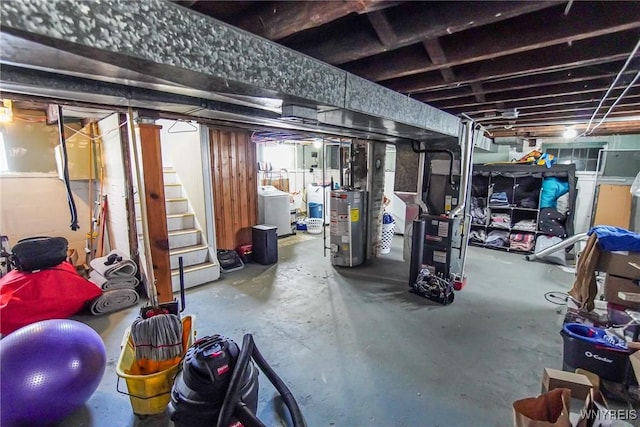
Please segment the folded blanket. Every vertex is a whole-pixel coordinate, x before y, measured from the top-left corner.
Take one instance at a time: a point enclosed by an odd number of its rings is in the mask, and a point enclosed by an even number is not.
[[[515,223],[513,227],[513,229],[521,230],[526,231],[536,231],[538,226],[536,220],[534,219],[530,219],[528,220],[521,220]]]
[[[508,196],[506,192],[496,192],[498,193],[493,193],[490,198],[489,205],[492,206],[509,206],[509,201]]]
[[[510,249],[524,251],[532,251],[534,247],[535,241],[535,237],[533,234],[525,233],[512,233],[510,236]]]
[[[113,312],[135,305],[139,299],[139,295],[132,289],[114,289],[112,290],[105,291],[91,302],[90,308],[92,315],[100,315]]]
[[[131,277],[136,275],[137,271],[137,265],[124,253],[117,250],[112,250],[107,256],[96,258],[90,261],[90,267],[108,280],[116,277]]]
[[[493,213],[495,214],[491,214],[490,226],[497,227],[508,229],[511,227],[511,217],[509,214],[499,213]]]
[[[509,246],[509,233],[506,231],[494,230],[487,234],[486,239],[486,245],[494,247],[503,247],[505,248]]]
[[[99,273],[94,270],[89,273],[89,280],[98,286],[103,290],[118,289],[134,289],[138,286],[139,282],[136,277],[129,277],[125,276],[119,277],[115,277],[111,279],[107,279]]]

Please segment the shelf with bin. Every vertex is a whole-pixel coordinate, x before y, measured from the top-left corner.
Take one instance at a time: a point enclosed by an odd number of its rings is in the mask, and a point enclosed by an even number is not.
[[[499,165],[474,165],[474,170],[471,182],[471,196],[478,199],[476,203],[472,198],[472,203],[480,204],[484,210],[485,224],[471,224],[471,230],[477,230],[484,229],[487,236],[491,231],[498,230],[513,233],[526,233],[538,236],[546,233],[539,230],[540,212],[540,205],[543,180],[549,176],[559,176],[564,177],[572,183],[573,193],[571,207],[575,206],[575,165],[556,165],[550,170],[544,167],[516,164],[501,164]],[[490,224],[492,213],[504,213],[509,215],[510,223],[508,228]],[[495,247],[470,240],[469,243],[475,246],[497,249],[509,252],[528,253],[534,252],[500,247]],[[535,230],[515,226],[520,220],[528,220],[535,225]],[[506,194],[499,198],[504,204],[496,205],[491,203],[491,197],[498,192]]]

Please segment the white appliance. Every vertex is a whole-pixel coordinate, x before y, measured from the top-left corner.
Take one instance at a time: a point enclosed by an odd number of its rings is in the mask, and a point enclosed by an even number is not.
[[[324,186],[313,184],[309,184],[307,187],[307,216],[310,217],[310,203],[316,203],[322,205],[323,214],[324,218],[324,224],[326,225],[330,223],[330,211],[329,207],[330,193],[331,189],[329,184]]]
[[[281,191],[272,186],[258,186],[258,219],[260,224],[272,225],[277,227],[277,234],[279,237],[292,234],[292,230],[290,208],[290,200],[289,193]]]

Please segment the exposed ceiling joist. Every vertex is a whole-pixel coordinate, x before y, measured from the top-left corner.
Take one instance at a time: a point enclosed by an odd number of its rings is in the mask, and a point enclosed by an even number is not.
[[[466,114],[483,122],[511,126],[500,135],[515,135],[521,133],[518,123],[535,123],[536,131],[564,123],[577,123],[594,110],[630,55],[640,36],[640,2],[583,1],[579,2],[491,1],[381,1],[351,14],[330,13],[331,8],[344,11],[343,2],[323,2],[323,13],[331,16],[323,23],[319,22],[296,29],[279,42],[292,49],[297,50],[453,114]],[[249,2],[254,6],[230,13],[219,8],[210,14],[234,25],[248,16],[261,16],[263,3]],[[621,100],[612,115],[615,121],[624,121],[624,114],[635,114],[634,106],[640,102],[640,87],[633,87]],[[640,55],[633,59],[603,106],[608,107],[640,68]],[[599,127],[598,132],[626,132],[640,122],[630,117],[628,126],[615,125]],[[519,116],[504,120],[503,113],[515,109],[519,110]],[[194,8],[201,11],[208,2],[198,2]]]
[[[411,13],[404,13],[388,17],[391,25],[396,30],[397,40],[394,47],[397,48],[420,42],[424,40],[443,36],[474,27],[483,25],[535,11],[559,4],[559,2],[510,1],[486,3],[469,1],[467,2],[439,2],[436,7],[429,2],[413,2]],[[376,35],[362,30],[348,34],[338,34],[310,45],[303,39],[299,47],[295,41],[291,42],[290,47],[332,64],[341,64],[384,52],[389,49],[378,41]],[[311,2],[323,5],[325,2]]]
[[[234,24],[238,27],[271,40],[280,40],[292,34],[329,23],[352,13],[360,13],[367,12],[371,6],[379,6],[380,0],[360,0],[356,1],[336,1],[328,8],[325,2],[313,1],[304,1],[288,2],[282,1],[261,3],[257,12],[250,14],[245,14]]]
[[[442,64],[448,62],[445,54],[438,39],[434,38],[435,39],[428,39],[423,42],[423,44],[430,58],[432,63],[437,64]],[[448,83],[454,81],[456,78],[451,68],[445,67],[439,69],[444,81]]]
[[[562,96],[580,94],[592,94],[591,97],[600,99],[605,93],[609,86],[610,81],[602,80],[596,80],[598,81],[573,83],[548,87],[546,90],[532,89],[519,90],[497,94],[486,94],[486,102],[477,102],[473,96],[443,101],[434,102],[433,105],[439,108],[449,109],[462,108],[473,108],[486,104],[490,104],[498,102],[509,102],[520,101],[527,104],[542,98],[551,98]],[[626,86],[626,82],[619,82],[615,87],[618,94]],[[640,85],[634,85],[635,90],[640,87]]]
[[[397,37],[394,30],[391,26],[384,13],[385,12],[381,10],[376,10],[378,11],[371,12],[366,15],[369,20],[379,39],[381,43],[385,46],[392,46],[396,43]]]
[[[587,73],[577,72],[582,69],[575,69],[575,70],[555,72],[553,77],[548,75],[552,73],[497,81],[495,82],[482,82],[482,90],[485,94],[505,92],[517,90],[539,88],[543,91],[545,87],[571,83],[587,82],[597,80],[604,80],[613,81],[616,73],[593,74],[594,70],[589,68]],[[446,89],[439,91],[432,91],[428,93],[423,93],[415,96],[416,98],[428,103],[439,101],[448,100],[469,96],[470,90],[470,86],[463,86],[459,88]],[[634,75],[636,71],[626,71],[621,76],[626,79]]]
[[[575,6],[582,9],[567,17],[557,8],[549,9],[504,22],[500,22],[484,28],[479,28],[452,35],[442,42],[441,50],[445,52],[447,60],[438,62],[432,59],[432,63],[408,62],[403,61],[403,52],[398,50],[344,65],[347,70],[373,81],[380,81],[481,61],[487,60],[571,42],[629,30],[640,27],[640,3],[630,3],[624,8],[612,8],[606,3],[583,2]],[[585,19],[585,14],[598,17],[598,19]],[[526,32],[522,30],[524,25],[528,25]]]
[[[511,102],[503,103],[499,106],[495,105],[489,105],[475,109],[468,114],[473,118],[482,117],[486,115],[490,115],[495,114],[501,111],[516,109],[520,111],[535,110],[543,108],[547,108],[551,110],[573,105],[593,105],[594,110],[597,105],[601,97],[592,96],[591,99],[587,99],[581,94],[574,95],[554,97],[552,101],[541,100],[528,103]],[[624,96],[625,102],[635,102],[640,100],[640,94],[634,94]],[[609,100],[603,105],[610,105],[613,100]],[[460,109],[458,114],[469,110]],[[620,93],[621,91],[616,92]]]
[[[523,137],[556,137],[562,134],[566,128],[567,124],[562,122],[558,123],[541,123],[537,125],[532,125],[513,127],[509,129],[490,129],[490,135],[495,138],[502,137],[522,136]],[[637,133],[638,128],[640,128],[640,120],[636,119],[632,120],[609,121],[605,122],[589,134],[594,136],[601,135]],[[575,128],[579,134],[585,131],[586,127],[586,123],[574,123]]]
[[[584,118],[589,119],[593,114],[595,107],[589,107],[577,109],[558,110],[551,112],[537,112],[520,114],[518,118],[517,123],[521,125],[533,122],[549,121],[550,118],[558,119],[559,118],[573,119]],[[609,113],[609,117],[614,117],[622,115],[640,115],[640,104],[636,104],[618,105]],[[484,124],[489,123],[497,125],[504,125],[509,124],[512,120],[507,119],[500,117],[494,117],[492,118],[480,118],[476,120]],[[609,109],[602,109],[595,117],[596,120],[602,117]]]
[[[453,87],[478,81],[537,74],[588,66],[592,66],[626,59],[631,52],[637,40],[636,36],[632,38],[627,35],[621,36],[615,34],[592,41],[583,41],[575,43],[571,46],[561,45],[538,50],[533,53],[528,52],[501,58],[488,62],[463,66],[456,69],[457,80],[453,82],[445,82],[438,74],[428,73],[392,80],[385,82],[385,86],[397,91],[405,93],[418,93],[440,88]]]

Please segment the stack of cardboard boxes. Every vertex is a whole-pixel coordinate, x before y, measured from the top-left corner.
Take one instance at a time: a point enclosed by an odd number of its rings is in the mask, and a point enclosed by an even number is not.
[[[597,270],[606,273],[603,292],[606,301],[609,314],[609,322],[612,324],[626,324],[632,320],[624,311],[630,309],[636,311],[640,311],[640,286],[637,284],[640,279],[640,253],[618,252],[602,252],[600,255]]]

